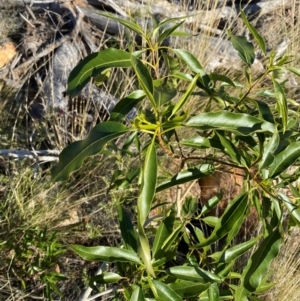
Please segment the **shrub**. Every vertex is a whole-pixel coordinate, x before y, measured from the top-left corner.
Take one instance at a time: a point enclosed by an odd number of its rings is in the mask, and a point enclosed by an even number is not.
[[[300,76],[300,71],[287,65],[291,59],[287,56],[279,57],[273,52],[267,53],[264,40],[242,14],[243,21],[268,62],[264,71],[255,77],[250,69],[255,59],[255,46],[244,37],[228,34],[244,65],[245,82],[236,82],[222,74],[206,73],[193,54],[185,50],[163,46],[163,42],[171,35],[182,34],[176,30],[184,22],[180,19],[165,20],[160,22],[154,19],[154,28],[144,31],[133,20],[129,21],[112,17],[143,38],[147,47],[131,52],[110,48],[87,56],[70,74],[67,94],[74,96],[93,78],[101,81],[101,75],[106,74],[109,68],[132,68],[138,87],[118,102],[111,114],[110,120],[96,125],[86,139],[71,144],[62,151],[58,163],[52,170],[53,181],[66,181],[71,173],[81,167],[85,158],[103,151],[107,157],[112,152],[118,152],[130,160],[135,160],[135,169],[114,173],[111,189],[121,189],[133,185],[139,188],[136,207],[137,215],[135,220],[123,206],[127,199],[121,198],[118,207],[118,213],[122,244],[116,247],[71,245],[72,249],[86,260],[116,263],[114,270],[105,272],[90,279],[90,286],[96,289],[106,284],[116,283],[115,298],[123,298],[127,300],[250,300],[261,300],[255,296],[264,292],[272,286],[266,273],[273,259],[278,255],[282,238],[287,228],[300,224],[299,188],[293,185],[300,172],[297,163],[300,153],[298,112],[290,108],[290,100],[286,96],[286,82],[278,76],[284,69]],[[169,205],[154,203],[156,193],[184,183],[208,177],[220,170],[220,166],[227,166],[227,172],[235,173],[237,169],[245,177],[240,193],[232,199],[222,215],[214,218],[207,218],[206,214],[217,206],[222,197],[216,194],[200,210],[195,199],[188,197],[184,203],[167,200]],[[247,217],[254,209],[262,226],[261,234],[241,242],[233,242]],[[183,169],[175,175],[161,180],[159,176],[158,152],[181,160]],[[203,112],[190,112],[189,108],[193,97],[206,104]],[[162,216],[156,216],[159,225],[152,224],[151,209],[164,207]],[[250,250],[251,254],[246,265],[237,267],[235,264],[239,257]],[[213,227],[211,233],[204,233],[194,221]],[[125,117],[135,107],[137,111],[136,117],[128,124]],[[182,259],[178,249],[183,242],[188,247]],[[272,81],[272,87],[263,87],[266,80]],[[284,218],[284,210],[289,211],[289,218]],[[121,137],[125,137],[114,144],[110,142]],[[109,152],[105,152],[104,147],[108,144]],[[287,195],[282,188],[290,190]],[[187,131],[191,137],[186,139]]]

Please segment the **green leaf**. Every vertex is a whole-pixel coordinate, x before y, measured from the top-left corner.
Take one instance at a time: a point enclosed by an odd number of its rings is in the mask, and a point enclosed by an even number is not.
[[[238,53],[241,59],[250,67],[253,63],[255,59],[255,54],[254,47],[252,43],[247,41],[246,37],[242,36],[237,36],[233,35],[230,31],[228,31],[231,39],[231,42],[233,46]]]
[[[204,215],[209,212],[215,207],[216,207],[218,203],[222,200],[223,195],[220,194],[220,195],[215,196],[210,199],[202,206],[201,215]]]
[[[246,136],[252,133],[257,132],[269,132],[273,133],[275,130],[275,126],[271,123],[249,115],[242,113],[234,113],[223,111],[218,111],[220,112],[203,113],[193,117],[185,124],[186,126],[200,129],[205,130],[224,130],[234,132]]]
[[[105,272],[102,274],[98,275],[91,278],[90,277],[89,284],[91,286],[95,286],[94,282],[95,283],[99,285],[104,284],[114,283],[119,281],[120,280],[124,278],[118,274],[111,272]]]
[[[155,142],[155,136],[149,146],[148,146],[142,171],[142,181],[139,195],[137,204],[138,208],[138,222],[141,226],[142,229],[149,213],[155,193],[157,177],[157,158]]]
[[[166,273],[178,279],[182,280],[193,281],[195,282],[204,284],[218,282],[216,283],[220,283],[222,282],[221,278],[217,275],[211,272],[203,270],[203,269],[197,267],[187,266],[177,266],[166,269]]]
[[[261,282],[262,278],[267,271],[273,259],[278,255],[281,242],[281,237],[280,233],[278,229],[277,229],[270,234],[270,235],[266,237],[258,248],[250,258],[246,267],[244,270],[242,277],[242,282],[243,286],[247,291],[252,292],[256,291],[259,286]]]
[[[274,155],[279,145],[280,140],[280,136],[277,131],[275,131],[272,137],[267,143],[263,149],[263,155],[261,160],[259,164],[259,168],[260,170],[269,166],[274,160]]]
[[[201,178],[207,177],[213,174],[214,170],[213,166],[209,164],[202,164],[198,166],[186,170],[181,172],[169,179],[160,184],[156,187],[156,192],[160,192],[161,191],[167,189],[171,187],[195,180]]]
[[[101,15],[113,20],[117,21],[118,22],[126,27],[131,30],[142,36],[145,36],[144,31],[140,26],[140,25],[134,22],[132,22],[123,18],[119,18],[114,16],[113,14],[105,13],[99,13],[99,15]]]
[[[84,87],[89,81],[91,77],[95,77],[99,74],[106,69],[114,67],[118,67],[125,68],[131,67],[131,54],[125,51],[113,48],[109,48],[96,53],[91,54],[86,57],[74,68],[70,74],[68,81],[68,88],[66,93],[72,97],[76,96]]]
[[[140,90],[136,90],[124,98],[121,99],[115,106],[112,111],[110,115],[110,120],[117,121],[123,121],[128,113],[139,103],[146,97],[144,91]]]
[[[225,236],[234,226],[244,214],[247,207],[248,201],[248,196],[247,191],[239,195],[233,200],[230,203],[223,214],[219,219],[219,221],[215,227],[210,237],[203,241],[198,244],[194,245],[193,248],[200,248],[211,244],[215,242]]]
[[[298,226],[300,227],[300,210],[298,205],[293,203],[287,196],[282,193],[279,193],[279,195],[284,203],[290,214]]]
[[[169,284],[167,285],[176,292],[180,297],[185,298],[195,297],[206,290],[207,290],[210,285],[210,283],[204,284],[196,282],[180,280]]]
[[[209,301],[219,301],[220,299],[219,293],[219,289],[217,283],[214,283],[209,287],[208,292]]]
[[[124,245],[125,249],[136,252],[138,251],[137,244],[137,237],[129,215],[127,211],[119,205],[118,208],[118,214],[119,224]]]
[[[153,81],[149,72],[146,66],[138,59],[134,56],[132,54],[131,58],[131,62],[135,72],[137,76],[138,82],[150,101],[155,110],[156,106],[155,100],[153,94],[154,94]]]
[[[157,42],[160,44],[162,42],[167,38],[179,27],[186,21],[184,20],[174,25],[169,28],[163,30],[163,31],[159,36]],[[161,25],[160,23],[159,25]]]
[[[131,296],[130,301],[143,301],[145,300],[144,296],[143,291],[138,285],[133,292]]]
[[[177,90],[174,88],[169,87],[168,85],[160,84],[154,82],[154,98],[158,107],[167,103],[173,99],[176,95],[177,94]]]
[[[230,157],[235,163],[240,164],[244,166],[247,166],[245,159],[243,158],[241,154],[233,143],[224,136],[220,134],[217,131],[217,136],[219,137],[220,141],[224,148],[224,153],[230,156]]]
[[[171,288],[165,284],[160,281],[156,280],[150,280],[149,283],[152,291],[155,297],[158,301],[182,301],[181,297]]]
[[[141,262],[137,254],[131,251],[115,247],[98,246],[96,247],[87,247],[79,245],[70,245],[71,249],[80,256],[84,259],[90,261],[94,261],[117,262],[131,262],[139,264],[141,264]]]
[[[223,147],[219,139],[216,139],[216,137],[209,139],[205,137],[199,136],[197,137],[196,137],[181,141],[181,144],[188,147],[200,149],[215,148],[223,151],[224,148]]]
[[[300,142],[295,142],[288,145],[287,148],[277,155],[272,163],[269,168],[269,177],[273,178],[280,174],[295,162],[300,156]]]
[[[212,74],[209,74],[210,79],[215,82],[220,81],[225,83],[231,86],[236,87],[235,83],[228,77],[226,75],[214,73],[210,73]]]
[[[262,52],[265,54],[266,54],[266,47],[264,39],[262,37],[257,31],[250,23],[247,19],[247,18],[244,12],[242,10],[241,12],[241,16],[244,23],[247,27],[250,32],[253,36]]]
[[[237,245],[228,249],[220,256],[220,260],[223,262],[228,263],[234,260],[246,252],[254,246],[258,241],[261,237],[259,236],[253,239]]]
[[[53,167],[51,171],[52,181],[63,181],[69,178],[70,173],[80,168],[85,158],[92,156],[98,153],[102,150],[106,143],[118,137],[123,135],[130,130],[124,125],[120,123],[111,121],[107,121],[99,124],[94,127],[89,134],[85,140],[79,141],[73,143],[69,145],[60,153],[59,158],[59,162]]]
[[[287,69],[296,75],[300,77],[300,69],[295,67],[287,67]]]
[[[172,234],[175,220],[175,218],[174,214],[171,214],[165,218],[160,225],[157,230],[154,241],[153,245],[152,252],[154,259],[158,259],[163,255],[162,248],[163,245],[169,236]]]
[[[180,110],[189,99],[195,87],[197,81],[199,77],[199,74],[197,74],[189,85],[186,91],[180,98],[176,103],[173,109],[170,118],[169,116],[169,120]]]
[[[277,109],[280,117],[281,117],[282,120],[283,132],[285,132],[287,128],[288,120],[288,110],[287,101],[284,90],[283,89],[280,83],[279,83],[274,79],[273,78],[273,82],[276,100]]]

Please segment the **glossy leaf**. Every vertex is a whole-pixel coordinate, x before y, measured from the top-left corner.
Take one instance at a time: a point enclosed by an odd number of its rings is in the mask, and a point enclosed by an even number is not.
[[[219,221],[216,225],[210,237],[203,241],[198,244],[194,245],[193,248],[198,248],[206,246],[211,244],[215,242],[225,236],[234,226],[244,214],[247,207],[248,199],[248,195],[246,192],[239,195],[233,200],[231,202],[223,214],[219,219]]]
[[[138,285],[133,292],[129,301],[143,301],[145,300],[144,296],[143,291]]]
[[[259,164],[259,169],[262,169],[267,167],[274,161],[275,153],[279,145],[280,139],[280,137],[277,131],[275,131],[272,137],[267,143],[263,149],[263,155]]]
[[[157,157],[156,152],[155,139],[152,139],[152,143],[148,146],[143,167],[142,172],[142,181],[139,195],[137,204],[138,208],[138,223],[143,227],[146,220],[150,211],[150,210],[155,193],[156,188],[157,174]]]
[[[228,263],[234,260],[252,248],[257,243],[260,238],[260,236],[258,236],[258,237],[232,247],[226,250],[225,251],[220,257],[220,261],[227,263]]]
[[[162,33],[159,36],[157,42],[160,44],[161,43],[167,38],[179,27],[186,21],[184,20],[174,25],[169,28],[164,29]],[[160,23],[159,25],[161,25]]]
[[[148,98],[151,102],[153,107],[155,108],[156,106],[155,100],[153,95],[154,91],[153,85],[153,81],[149,72],[146,66],[138,59],[134,56],[131,56],[131,62],[135,72],[137,76],[138,81],[145,94],[146,94]]]
[[[119,18],[113,15],[114,14],[104,13],[99,13],[99,14],[108,18],[114,20],[118,22],[129,29],[136,33],[142,35],[140,36],[144,36],[144,31],[140,26],[140,25],[135,22],[130,21],[123,18]]]
[[[241,16],[244,23],[245,24],[252,35],[257,43],[261,51],[265,54],[266,54],[266,47],[264,39],[262,37],[257,31],[251,24],[248,20],[244,12],[242,11],[240,11]]]
[[[288,197],[282,193],[279,193],[279,195],[283,201],[290,214],[298,226],[300,227],[300,210],[299,206],[291,201],[289,197]]]
[[[166,273],[176,278],[181,280],[192,281],[204,284],[216,282],[219,283],[222,281],[218,276],[211,272],[202,269],[197,267],[187,266],[177,266],[166,269]]]
[[[210,283],[204,284],[196,282],[180,280],[180,281],[173,282],[167,285],[172,289],[182,298],[186,298],[195,297],[197,296],[206,290],[207,290],[210,285]]]
[[[253,63],[255,59],[255,54],[254,47],[252,43],[247,41],[246,37],[242,36],[236,36],[232,34],[229,32],[231,40],[231,42],[233,46],[238,53],[241,59],[249,66],[251,66]]]
[[[87,138],[81,141],[75,142],[69,145],[60,153],[59,158],[59,162],[53,167],[51,171],[52,181],[63,181],[69,178],[70,173],[80,168],[85,158],[92,156],[98,153],[102,150],[106,143],[118,137],[123,135],[130,130],[123,124],[111,121],[107,121],[97,125],[93,128]]]
[[[201,215],[204,215],[209,212],[214,208],[215,208],[220,201],[221,201],[223,196],[221,194],[216,196],[215,196],[208,200],[202,207],[201,211]]]
[[[198,166],[193,168],[190,168],[186,170],[181,172],[169,179],[160,184],[156,187],[156,192],[160,192],[161,191],[177,185],[178,185],[198,179],[202,178],[207,177],[212,174],[213,174],[214,170],[213,166],[209,164],[202,164]]]
[[[155,297],[158,301],[182,301],[181,297],[171,288],[165,284],[160,281],[156,280],[152,280],[151,282],[150,280],[150,286],[153,293]]]
[[[105,273],[95,276],[94,276],[89,280],[90,286],[95,286],[95,283],[99,285],[113,283],[117,282],[122,279],[125,278],[118,274],[111,272],[103,272]]]
[[[178,91],[174,88],[168,87],[167,85],[161,84],[154,82],[154,98],[156,103],[158,107],[165,104],[169,102],[176,96],[177,92]]]
[[[109,48],[96,53],[91,54],[84,58],[72,71],[69,76],[68,82],[67,95],[73,97],[77,95],[85,86],[91,78],[96,76],[106,69],[116,67],[127,68],[132,66],[131,61],[131,54],[125,51],[113,48]]]
[[[115,106],[112,111],[110,115],[110,120],[117,121],[123,121],[128,113],[139,103],[146,97],[146,94],[141,90],[136,90],[124,98],[121,99]]]
[[[173,109],[170,118],[169,116],[169,120],[179,111],[190,98],[190,96],[192,93],[195,87],[197,81],[199,77],[199,75],[197,74],[187,88],[187,89],[185,92],[176,103]]]
[[[219,139],[216,139],[216,137],[209,139],[205,137],[197,136],[199,137],[196,137],[181,141],[181,144],[188,147],[200,149],[214,148],[222,150],[224,149]]]
[[[79,245],[70,245],[71,249],[80,256],[84,259],[90,261],[94,261],[117,262],[130,262],[134,263],[141,264],[141,262],[137,254],[131,251],[115,247],[98,246],[96,247],[87,247]]]
[[[275,126],[271,123],[243,113],[234,113],[222,111],[218,111],[220,112],[203,113],[193,117],[185,124],[186,126],[200,129],[205,130],[225,130],[237,133],[241,135],[249,135],[255,132],[269,132],[273,133],[275,130]]]
[[[288,119],[288,109],[287,100],[285,94],[285,93],[280,83],[279,83],[274,79],[273,78],[273,82],[276,100],[277,109],[280,117],[281,117],[282,121],[283,133],[287,129]]]
[[[219,295],[219,289],[217,283],[212,283],[208,290],[208,293],[209,301],[218,301],[220,300]]]
[[[165,218],[157,229],[153,245],[152,251],[154,259],[159,259],[163,253],[162,251],[162,247],[165,242],[167,239],[172,233],[175,220],[175,218],[174,214],[171,214]]]
[[[275,229],[270,235],[265,238],[258,248],[253,254],[250,258],[246,267],[244,270],[242,277],[242,282],[243,286],[247,291],[252,292],[256,291],[259,286],[261,282],[262,278],[267,271],[273,259],[278,255],[281,242],[281,237],[280,233],[278,229]]]
[[[300,156],[300,142],[296,142],[289,144],[286,149],[279,153],[275,158],[272,164],[270,165],[269,170],[269,177],[273,178],[280,174],[295,162]]]
[[[137,252],[138,250],[137,236],[132,223],[130,217],[128,213],[124,208],[119,205],[118,208],[118,213],[119,225],[121,232],[122,237],[124,244],[125,249],[132,251]]]

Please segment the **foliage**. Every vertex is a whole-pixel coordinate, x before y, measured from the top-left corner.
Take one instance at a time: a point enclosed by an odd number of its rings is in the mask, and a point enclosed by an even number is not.
[[[96,78],[110,68],[131,68],[138,83],[137,90],[120,100],[113,112],[109,121],[96,125],[88,137],[84,140],[73,143],[62,151],[59,162],[52,170],[53,181],[67,180],[70,174],[81,167],[86,157],[99,153],[108,144],[110,149],[130,158],[138,157],[136,170],[116,176],[112,181],[111,190],[128,185],[138,185],[139,191],[136,208],[137,216],[136,221],[122,205],[126,200],[121,198],[118,211],[123,246],[109,247],[104,246],[90,247],[71,245],[72,250],[87,260],[116,263],[115,272],[106,272],[90,279],[90,285],[96,289],[107,283],[117,283],[116,298],[122,296],[127,300],[260,300],[257,295],[271,287],[266,273],[273,259],[278,255],[282,238],[285,232],[284,210],[288,209],[290,216],[287,226],[300,225],[299,188],[292,185],[300,171],[296,166],[300,154],[298,113],[291,109],[286,94],[286,82],[277,76],[290,60],[287,56],[277,58],[274,52],[266,53],[265,41],[242,14],[245,23],[266,58],[267,63],[264,71],[255,77],[250,69],[255,59],[255,46],[243,37],[228,32],[233,45],[244,63],[245,82],[235,82],[223,74],[207,74],[194,55],[185,50],[168,48],[163,42],[171,35],[177,34],[176,30],[181,24],[180,19],[172,19],[159,22],[154,17],[154,27],[144,32],[135,22],[112,17],[134,32],[142,36],[147,47],[131,52],[110,48],[87,57],[71,72],[67,93],[72,96],[76,95],[92,77]],[[219,198],[213,198],[201,210],[194,199],[188,198],[182,208],[179,203],[171,205],[165,209],[158,226],[151,224],[151,215],[156,193],[176,185],[211,176],[219,167],[220,163],[240,171],[245,178],[242,192],[233,199],[220,217],[208,220],[205,215],[218,205]],[[179,158],[189,167],[163,182],[159,182],[157,151],[162,151],[168,156]],[[245,220],[254,208],[262,225],[262,234],[256,238],[233,244]],[[189,112],[189,103],[194,96],[206,104],[204,112]],[[248,251],[253,252],[245,266],[236,268],[237,259]],[[125,125],[127,112],[137,107],[137,114],[130,124]],[[206,233],[196,226],[195,221],[212,226],[212,233]],[[182,261],[178,252],[183,242],[189,248]],[[181,134],[186,129],[194,134],[190,139],[185,139]],[[109,141],[124,136],[123,143],[114,144]],[[280,189],[289,186],[289,195],[283,194]],[[143,102],[147,104],[142,110],[137,106]],[[272,88],[263,86],[264,82],[272,84]],[[150,59],[144,60],[146,53],[150,53]],[[292,73],[299,74],[296,68]],[[270,99],[276,101],[273,106]]]
[[[20,280],[23,288],[26,289],[26,283],[29,278],[34,278],[38,281],[40,281],[45,284],[45,296],[50,300],[52,300],[52,293],[55,292],[59,295],[62,295],[57,284],[60,281],[69,279],[55,270],[55,266],[57,265],[57,259],[66,251],[58,241],[57,241],[55,232],[49,232],[46,228],[42,230],[36,229],[29,229],[25,231],[23,236],[17,244],[13,245],[11,241],[8,241],[4,243],[11,247],[10,255],[7,259],[11,268],[12,273]],[[22,272],[15,272],[20,271]]]

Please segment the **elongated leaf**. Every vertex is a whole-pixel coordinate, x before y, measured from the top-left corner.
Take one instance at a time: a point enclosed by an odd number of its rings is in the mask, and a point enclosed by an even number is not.
[[[280,84],[279,82],[274,79],[273,78],[273,83],[275,94],[276,99],[276,103],[279,115],[280,116],[282,120],[283,131],[284,133],[287,128],[288,120],[288,110],[287,101],[284,90]]]
[[[186,298],[195,297],[206,290],[207,290],[210,285],[210,283],[204,284],[196,282],[180,280],[181,281],[174,282],[167,285],[172,289],[182,298]]]
[[[246,252],[250,249],[257,243],[260,238],[259,236],[253,239],[237,245],[228,249],[221,255],[220,260],[226,263],[230,263],[229,262],[234,260]]]
[[[185,125],[189,127],[192,127],[204,130],[225,130],[238,133],[241,135],[249,135],[254,132],[269,132],[273,133],[275,130],[275,126],[271,123],[243,113],[234,113],[222,111],[218,111],[220,112],[204,113],[200,114],[191,118]]]
[[[212,74],[209,74],[210,79],[215,82],[219,81],[222,82],[223,82],[231,86],[236,87],[235,83],[228,77],[226,75],[214,73],[210,73]]]
[[[267,271],[273,259],[278,255],[281,242],[281,237],[280,233],[278,229],[277,229],[264,239],[264,240],[259,247],[254,253],[251,257],[243,273],[242,280],[243,285],[246,290],[250,292],[254,292],[259,286],[261,282],[262,278]]]
[[[234,163],[245,165],[243,166],[247,166],[247,165],[244,159],[241,154],[233,143],[224,136],[218,133],[217,134],[218,136],[222,145],[223,145],[225,154],[229,155],[232,160],[236,162]]]
[[[144,229],[138,221],[138,229],[139,249],[139,254],[149,274],[150,275],[155,278],[155,272],[154,272],[152,264],[151,251],[148,239],[145,233]]]
[[[189,85],[186,91],[180,98],[176,103],[173,109],[170,117],[169,118],[170,121],[174,115],[180,110],[189,99],[195,87],[197,81],[199,77],[199,74],[197,74]]]
[[[126,68],[131,67],[131,54],[125,51],[113,48],[109,48],[96,53],[91,54],[86,57],[74,68],[70,74],[68,81],[68,88],[66,93],[72,97],[76,96],[83,88],[89,81],[91,77],[94,77],[98,75],[103,71],[108,68],[117,67]]]
[[[124,243],[125,249],[136,252],[138,251],[137,236],[132,224],[130,217],[128,213],[125,209],[120,206],[118,208],[118,214],[119,224],[123,241]]]
[[[177,90],[176,89],[163,84],[154,83],[154,96],[157,106],[159,107],[164,104],[171,101],[176,95],[177,94]]]
[[[219,283],[222,281],[220,277],[212,272],[206,271],[202,269],[197,267],[187,266],[177,266],[166,269],[166,273],[178,279],[182,280],[193,281],[195,282],[204,284],[216,282]]]
[[[175,218],[174,214],[171,214],[165,218],[157,230],[154,241],[152,251],[154,259],[159,259],[162,255],[162,247],[165,242],[169,236],[170,236],[173,231],[174,224],[175,220]]]
[[[287,69],[296,75],[300,77],[300,69],[295,67],[287,67]]]
[[[165,284],[160,281],[156,280],[152,280],[150,283],[150,286],[153,293],[155,297],[158,301],[182,301],[181,297],[171,288]]]
[[[70,245],[71,249],[84,259],[90,261],[94,261],[117,262],[131,262],[139,264],[141,264],[141,262],[137,254],[131,251],[115,247],[98,246],[96,247],[87,247],[79,245]]]
[[[143,301],[145,300],[144,296],[143,291],[138,285],[133,292],[131,296],[130,301]]]
[[[130,130],[123,124],[111,121],[107,121],[97,125],[94,127],[86,139],[72,143],[63,150],[59,156],[59,162],[53,167],[51,171],[52,181],[63,181],[69,178],[70,173],[80,168],[85,158],[92,156],[98,153],[102,150],[106,143],[118,137],[123,135]]]
[[[139,103],[146,97],[144,91],[140,90],[136,90],[124,98],[123,98],[117,103],[112,111],[110,116],[110,120],[117,121],[123,121],[128,113]]]
[[[202,207],[201,211],[201,215],[204,215],[209,212],[215,207],[216,207],[219,202],[221,201],[223,196],[222,195],[219,195],[215,196],[208,200]]]
[[[284,203],[290,214],[293,218],[297,225],[300,227],[300,210],[299,206],[296,205],[298,204],[294,204],[287,196],[282,193],[279,193],[280,196]]]
[[[244,214],[247,206],[248,200],[248,196],[247,191],[239,195],[233,200],[231,202],[223,214],[220,218],[211,235],[208,239],[203,241],[198,244],[194,245],[193,248],[198,248],[203,247],[215,242],[225,236],[234,226]]]
[[[219,139],[216,139],[216,137],[209,139],[205,137],[197,136],[199,137],[196,137],[181,141],[181,144],[190,147],[200,149],[214,148],[219,149],[223,151],[224,149]]]
[[[263,150],[263,155],[261,160],[259,164],[259,169],[262,169],[268,167],[274,160],[274,154],[278,147],[280,141],[280,137],[277,131],[275,131],[272,137],[265,146]]]
[[[144,31],[140,26],[140,25],[134,22],[127,20],[123,18],[119,18],[113,15],[114,14],[104,13],[99,13],[99,14],[108,18],[116,21],[123,25],[129,29],[141,35],[142,36],[144,36]]]
[[[209,301],[218,301],[220,300],[219,291],[218,285],[215,283],[214,283],[209,287],[208,292]]]
[[[295,142],[287,146],[287,148],[277,155],[272,163],[269,168],[269,177],[275,178],[273,177],[275,177],[281,173],[295,162],[300,156],[300,142]]]
[[[250,32],[253,36],[262,52],[265,54],[266,54],[266,47],[264,39],[262,37],[257,31],[251,24],[248,20],[244,12],[242,10],[241,12],[241,16],[244,23],[247,27]]]
[[[163,31],[159,36],[157,42],[160,43],[161,43],[167,38],[179,27],[186,21],[184,20],[174,25],[169,28],[163,30]],[[159,25],[161,25],[160,23]]]
[[[100,284],[106,284],[118,282],[120,280],[124,278],[118,274],[111,272],[106,272],[104,273],[93,277],[89,279],[90,286],[95,286],[95,284],[93,283]]]
[[[247,41],[246,37],[242,36],[236,36],[234,35],[229,31],[230,36],[232,45],[238,53],[241,59],[249,66],[251,66],[253,63],[255,59],[255,54],[254,47],[252,43]]]
[[[209,77],[203,69],[201,65],[194,55],[189,52],[185,50],[179,49],[172,49],[181,60],[184,61],[190,70],[196,74],[200,74],[201,78],[201,80],[205,88],[209,89],[210,87],[210,81],[211,81]]]
[[[143,90],[151,102],[153,107],[154,107],[155,109],[156,105],[154,97],[153,81],[149,72],[146,66],[138,59],[134,56],[131,56],[131,62],[137,76],[140,85]]]
[[[140,193],[137,204],[138,208],[138,222],[141,226],[142,229],[149,213],[155,193],[157,177],[157,157],[156,152],[155,139],[153,138],[151,143],[148,147],[145,158],[145,160],[142,172],[142,182],[141,186]]]
[[[208,164],[202,164],[198,166],[193,168],[190,168],[186,170],[179,173],[171,178],[160,184],[156,187],[156,192],[160,192],[161,191],[177,185],[178,185],[198,179],[206,177],[214,173],[214,168],[212,165]]]

